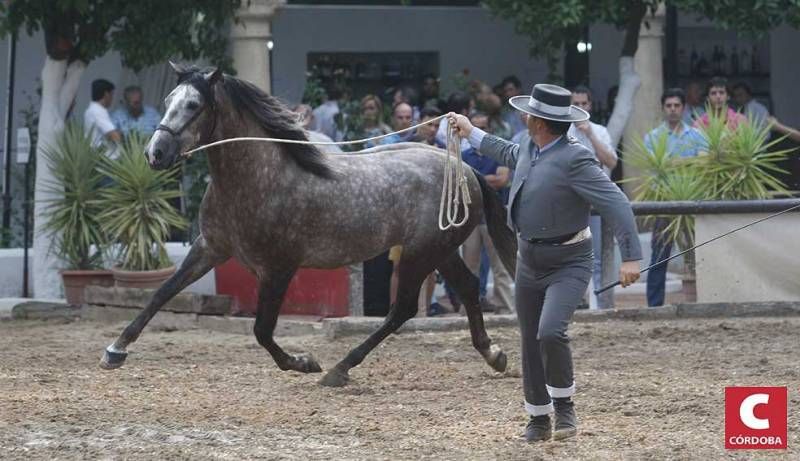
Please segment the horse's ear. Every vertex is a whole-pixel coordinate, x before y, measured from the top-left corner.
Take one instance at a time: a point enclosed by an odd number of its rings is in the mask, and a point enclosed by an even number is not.
[[[222,80],[223,74],[222,70],[219,68],[217,68],[210,72],[205,75],[205,80],[207,81],[209,85],[213,86],[217,82]]]
[[[184,69],[179,65],[170,60],[168,61],[173,70],[178,74],[180,74],[184,72]]]

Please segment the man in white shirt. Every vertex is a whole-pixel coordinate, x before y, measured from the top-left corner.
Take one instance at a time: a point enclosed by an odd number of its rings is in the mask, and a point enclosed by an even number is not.
[[[457,90],[450,95],[447,101],[448,110],[457,114],[468,116],[475,107],[475,101],[465,92]],[[436,136],[436,145],[442,148],[446,148],[448,131],[448,124],[446,120],[443,120],[443,123],[440,123]],[[460,147],[461,153],[472,148],[467,139],[462,138]]]
[[[338,101],[341,97],[341,92],[335,85],[331,85],[326,92],[329,99],[313,110],[315,122],[313,130],[324,134],[332,139],[337,139],[337,134],[338,128],[335,119],[336,115],[340,113],[340,109]]]
[[[752,89],[746,82],[740,82],[732,87],[733,98],[734,102],[739,106],[740,110],[748,119],[760,125],[766,124],[770,116],[769,110],[761,103],[753,98]]]
[[[584,146],[594,153],[601,165],[603,170],[610,178],[611,172],[616,166],[618,159],[615,148],[611,144],[610,135],[605,127],[587,120],[588,121],[573,123],[566,134],[575,138]],[[601,221],[600,216],[594,215],[590,217],[590,227],[594,257],[593,273],[592,282],[595,288],[600,288],[602,280],[601,276],[602,270]],[[571,103],[589,113],[592,111],[592,94],[590,88],[583,86],[577,86],[572,91]]]
[[[306,104],[298,104],[291,109],[298,115],[301,126],[306,130],[309,141],[316,142],[333,142],[333,140],[328,136],[321,132],[315,131],[311,128],[315,125],[315,118],[312,108]],[[317,148],[321,151],[333,154],[343,153],[341,149],[338,145],[317,145]]]
[[[103,79],[93,80],[91,87],[92,99],[84,114],[84,129],[87,135],[91,137],[93,146],[106,146],[107,155],[114,157],[116,151],[117,145],[123,139],[111,118],[108,109],[112,104],[113,100],[114,86],[111,82]]]

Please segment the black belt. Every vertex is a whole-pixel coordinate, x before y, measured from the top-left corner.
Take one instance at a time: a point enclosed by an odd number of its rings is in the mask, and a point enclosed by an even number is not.
[[[527,238],[521,237],[526,241],[533,244],[544,244],[559,245],[564,243],[574,238],[578,232],[561,236],[546,238]]]

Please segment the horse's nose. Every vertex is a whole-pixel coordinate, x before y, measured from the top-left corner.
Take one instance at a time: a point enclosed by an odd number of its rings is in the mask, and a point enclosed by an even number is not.
[[[161,161],[163,157],[163,153],[161,149],[157,147],[154,153],[154,157],[157,162],[159,162]]]

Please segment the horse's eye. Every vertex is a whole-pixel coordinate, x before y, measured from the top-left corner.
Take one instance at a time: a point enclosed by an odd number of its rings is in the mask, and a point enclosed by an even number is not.
[[[189,102],[188,102],[186,106],[188,110],[195,110],[199,108],[199,104],[197,102],[191,101]]]

